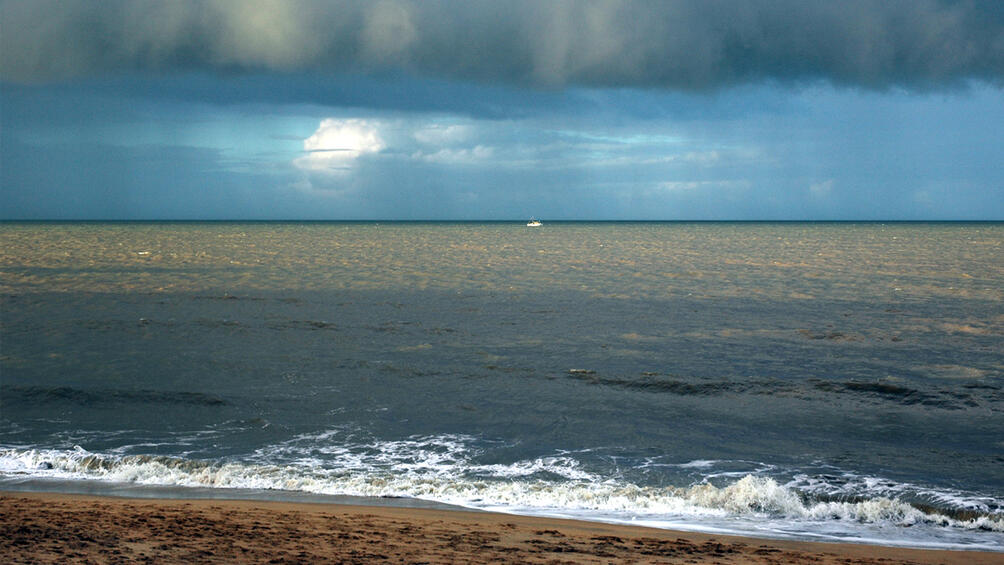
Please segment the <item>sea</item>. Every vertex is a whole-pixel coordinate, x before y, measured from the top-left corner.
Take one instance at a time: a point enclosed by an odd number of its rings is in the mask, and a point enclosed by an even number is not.
[[[78,492],[133,496],[298,500],[461,508],[762,537],[1004,552],[1004,223],[547,222],[533,229],[524,222],[3,222],[0,231],[0,490]]]

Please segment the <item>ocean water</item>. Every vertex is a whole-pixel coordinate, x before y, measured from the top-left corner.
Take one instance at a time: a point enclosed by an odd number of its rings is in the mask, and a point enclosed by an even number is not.
[[[103,491],[158,496],[315,497],[397,504],[442,503],[470,508],[776,537],[1004,551],[1004,223],[548,223],[538,229],[515,223],[0,223],[0,489]]]

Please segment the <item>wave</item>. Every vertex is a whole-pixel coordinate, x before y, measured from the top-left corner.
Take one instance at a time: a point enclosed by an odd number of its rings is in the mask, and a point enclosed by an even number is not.
[[[57,402],[69,402],[89,406],[107,404],[160,403],[205,406],[223,406],[229,403],[222,398],[208,394],[195,392],[143,390],[107,389],[86,389],[64,386],[45,387],[41,386],[26,386],[4,385],[1,389],[6,402],[35,405]]]
[[[997,412],[1004,410],[1004,395],[999,387],[986,383],[967,383],[961,387],[943,388],[933,387],[923,390],[889,382],[877,381],[873,382],[841,379],[827,380],[812,378],[801,381],[777,379],[713,379],[694,377],[686,378],[654,373],[644,373],[639,376],[618,376],[602,375],[587,369],[572,369],[567,372],[567,378],[590,385],[657,394],[670,394],[678,396],[719,396],[731,394],[768,395],[784,394],[807,398],[820,395],[841,394],[858,401],[872,403],[891,403],[909,406],[916,405],[953,411],[981,408]]]
[[[729,522],[736,532],[743,532],[740,522],[782,522],[802,531],[825,530],[835,523],[845,530],[833,537],[855,540],[854,530],[863,526],[936,528],[950,532],[990,533],[992,539],[963,542],[999,551],[1004,547],[1004,514],[997,510],[971,510],[961,513],[918,506],[893,497],[877,496],[845,500],[813,496],[808,489],[796,488],[798,480],[786,485],[771,477],[748,474],[718,486],[705,481],[685,486],[652,487],[597,476],[582,469],[576,458],[567,455],[524,460],[506,464],[473,465],[463,453],[464,437],[412,438],[380,450],[371,446],[341,447],[337,466],[307,457],[281,464],[238,461],[197,460],[171,456],[99,454],[78,447],[72,450],[0,448],[0,476],[96,480],[150,485],[273,490],[318,494],[422,499],[473,508],[521,513],[574,516],[589,519],[679,526],[681,521],[689,523]],[[710,462],[700,461],[688,466],[705,469]]]

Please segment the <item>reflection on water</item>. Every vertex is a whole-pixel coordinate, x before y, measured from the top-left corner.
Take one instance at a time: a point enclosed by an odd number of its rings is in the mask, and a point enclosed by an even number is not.
[[[215,289],[224,291],[370,289],[444,289],[513,292],[572,290],[610,297],[657,298],[681,294],[703,297],[735,296],[778,300],[859,299],[870,297],[884,302],[945,297],[997,301],[1002,298],[1002,241],[1004,229],[1000,224],[944,224],[550,223],[543,229],[527,229],[520,224],[304,223],[143,223],[139,224],[2,224],[4,292],[38,291],[151,292]]]

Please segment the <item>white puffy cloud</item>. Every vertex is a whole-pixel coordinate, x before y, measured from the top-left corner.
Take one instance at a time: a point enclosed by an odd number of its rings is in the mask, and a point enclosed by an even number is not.
[[[386,147],[377,122],[359,119],[342,119],[328,118],[321,121],[317,130],[303,142],[303,147],[307,154],[294,160],[294,165],[300,169],[315,172],[324,172],[336,174],[348,172],[354,167],[358,159],[367,154],[377,153]]]

